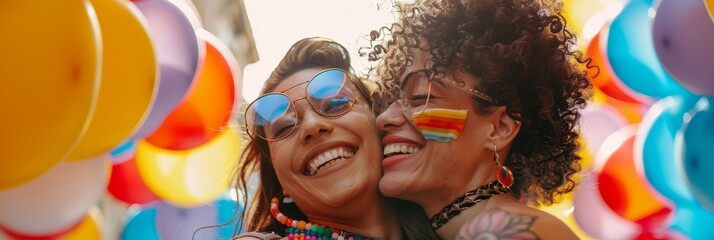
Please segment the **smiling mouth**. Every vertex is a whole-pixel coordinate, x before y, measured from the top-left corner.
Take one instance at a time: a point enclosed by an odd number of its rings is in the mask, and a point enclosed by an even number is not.
[[[313,176],[319,172],[332,166],[340,162],[350,159],[354,154],[356,150],[351,148],[345,147],[335,147],[324,152],[318,155],[310,161],[308,163],[305,168],[305,174],[309,176]]]
[[[401,143],[397,143],[393,144],[389,144],[385,145],[383,153],[384,157],[388,157],[403,154],[411,154],[421,149],[421,148],[413,144]]]

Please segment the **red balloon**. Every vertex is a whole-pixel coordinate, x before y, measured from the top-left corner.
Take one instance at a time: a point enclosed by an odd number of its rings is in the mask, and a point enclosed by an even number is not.
[[[665,213],[668,215],[671,210],[651,194],[651,186],[647,183],[643,182],[635,169],[634,157],[634,141],[637,125],[631,125],[623,128],[614,133],[607,138],[596,156],[596,161],[602,159],[606,160],[599,171],[598,182],[598,188],[605,203],[616,213],[624,218],[635,222],[656,213]],[[656,224],[651,222],[647,224]]]
[[[108,187],[108,191],[116,198],[121,201],[131,204],[144,204],[159,199],[145,184],[139,175],[134,156],[129,159],[119,164],[112,165],[112,172]]]
[[[170,150],[184,150],[194,148],[207,142],[224,129],[231,116],[236,96],[235,85],[238,67],[234,57],[224,44],[214,36],[202,29],[197,32],[199,39],[205,40],[206,48],[205,60],[199,70],[194,88],[190,89],[186,99],[171,113],[160,127],[146,139],[151,145]]]
[[[20,240],[53,240],[60,239],[61,237],[66,235],[77,227],[82,221],[78,221],[78,222],[65,229],[58,231],[54,233],[42,235],[33,235],[16,231],[5,227],[0,225],[0,230],[6,234],[13,239]]]

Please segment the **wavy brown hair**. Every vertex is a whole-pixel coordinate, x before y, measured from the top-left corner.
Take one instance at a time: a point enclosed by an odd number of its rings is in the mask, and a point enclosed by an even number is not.
[[[512,194],[517,198],[525,198],[532,205],[549,205],[559,200],[558,195],[574,190],[576,173],[581,169],[580,164],[577,124],[580,117],[579,111],[586,106],[591,86],[586,72],[590,59],[583,59],[581,52],[575,51],[575,37],[566,27],[566,22],[560,13],[562,4],[553,0],[438,0],[396,6],[401,14],[398,23],[370,32],[371,46],[359,52],[378,64],[376,69],[387,89],[385,99],[390,100],[397,94],[401,74],[414,63],[416,49],[430,53],[430,62],[437,78],[444,76],[450,67],[456,66],[478,78],[478,88],[498,100],[499,104],[507,107],[507,114],[522,124],[504,164],[512,170],[515,177]],[[478,113],[488,113],[495,105],[474,96],[472,101],[474,110]]]
[[[253,173],[260,173],[260,184],[251,203],[251,208],[243,212],[241,216],[247,231],[270,231],[282,234],[285,230],[285,226],[273,218],[270,211],[270,199],[282,195],[282,187],[279,182],[272,164],[267,141],[261,138],[251,138],[243,152],[236,173],[238,190],[244,193],[248,192],[249,179]],[[350,66],[351,60],[348,52],[341,44],[325,38],[307,38],[298,41],[291,47],[265,83],[261,95],[272,91],[277,85],[289,76],[301,70],[309,68],[339,68],[349,73],[353,72]],[[432,231],[426,217],[418,206],[406,201],[395,199],[390,199],[390,203],[397,213],[399,222],[405,236],[411,239],[435,239],[439,236]],[[308,220],[305,214],[293,204],[280,204],[280,210],[293,219],[300,220]],[[361,94],[368,104],[372,105],[372,93],[374,89],[365,81],[354,81]],[[247,195],[243,195],[244,202],[248,201]],[[355,75],[351,74],[355,80]]]

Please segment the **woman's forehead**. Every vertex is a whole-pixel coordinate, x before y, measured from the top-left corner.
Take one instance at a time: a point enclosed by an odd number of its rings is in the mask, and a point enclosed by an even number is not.
[[[317,68],[310,68],[298,71],[287,77],[278,83],[272,92],[276,92],[283,93],[289,96],[296,96],[304,93],[307,84],[304,84],[309,81],[318,73],[324,69]]]

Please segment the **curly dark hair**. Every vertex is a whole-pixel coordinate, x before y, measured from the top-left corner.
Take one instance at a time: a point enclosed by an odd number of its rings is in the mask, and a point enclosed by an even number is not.
[[[580,115],[579,111],[586,106],[591,94],[591,84],[586,72],[587,68],[596,68],[575,49],[576,36],[566,29],[566,22],[560,12],[562,4],[548,0],[438,0],[396,6],[401,14],[398,23],[370,32],[371,46],[359,53],[368,56],[370,62],[378,62],[376,70],[387,90],[384,99],[391,101],[399,89],[399,78],[406,68],[414,64],[416,50],[430,53],[431,70],[443,77],[449,67],[457,66],[479,79],[477,88],[498,100],[498,105],[506,106],[508,115],[522,124],[504,164],[510,168],[517,177],[511,189],[516,198],[524,198],[532,205],[550,205],[560,200],[559,195],[572,191],[575,185],[576,173],[581,170],[577,126]],[[477,113],[489,113],[495,105],[474,96],[473,107]]]

